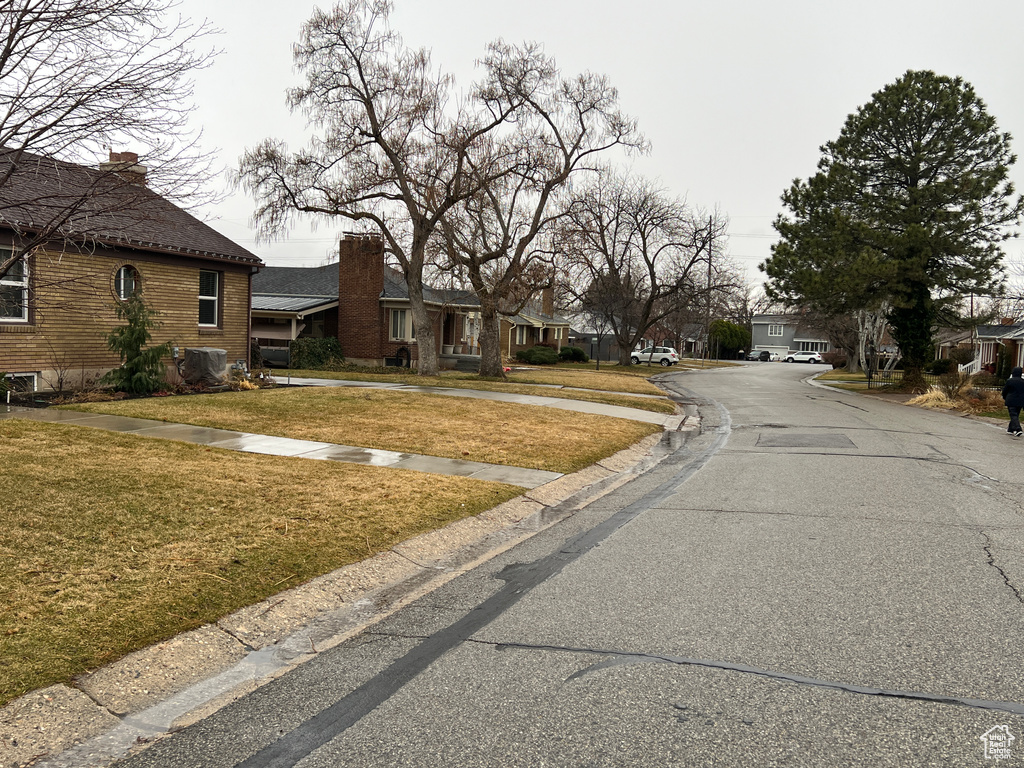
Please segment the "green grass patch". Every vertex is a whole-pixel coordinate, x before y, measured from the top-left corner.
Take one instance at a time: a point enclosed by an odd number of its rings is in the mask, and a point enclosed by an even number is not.
[[[496,483],[391,469],[241,453],[72,426],[17,420],[0,420],[0,438],[4,446],[4,472],[0,474],[0,661],[0,705],[32,689],[63,681],[148,645],[209,622],[311,578],[384,551],[405,539],[481,512],[522,493],[522,489]]]
[[[235,430],[239,431],[563,472],[572,472],[589,465],[659,430],[659,426],[629,420],[571,412],[545,407],[371,389],[302,387],[143,399],[74,405],[72,409]]]

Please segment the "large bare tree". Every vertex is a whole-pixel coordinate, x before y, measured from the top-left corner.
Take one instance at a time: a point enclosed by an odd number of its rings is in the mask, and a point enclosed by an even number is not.
[[[454,79],[433,69],[427,50],[407,48],[390,24],[391,3],[387,0],[344,0],[329,11],[317,9],[302,29],[293,57],[306,82],[288,93],[290,108],[305,113],[318,133],[306,148],[292,154],[282,142],[268,140],[245,153],[240,162],[239,181],[257,198],[255,221],[262,236],[273,237],[285,234],[298,213],[328,221],[349,220],[381,232],[387,253],[397,261],[406,280],[416,331],[420,374],[436,375],[438,364],[433,324],[424,303],[423,276],[430,241],[442,220],[453,208],[493,180],[486,168],[482,174],[467,174],[468,157],[480,145],[494,146],[494,133],[522,104],[514,99],[496,104],[493,111],[475,109],[452,98]],[[534,60],[516,59],[525,67],[493,75],[509,83],[509,92],[530,91],[528,83],[537,79]]]
[[[451,208],[442,220],[441,231],[446,255],[458,272],[464,271],[481,304],[481,376],[504,377],[499,336],[499,317],[518,313],[540,288],[551,287],[553,277],[549,251],[533,246],[539,235],[565,212],[553,204],[555,196],[579,173],[594,170],[596,157],[616,147],[639,150],[647,147],[633,120],[619,110],[617,92],[604,77],[585,72],[573,78],[562,78],[554,62],[535,43],[518,47],[499,41],[491,44],[484,62],[488,77],[473,91],[473,97],[491,116],[511,115],[513,128],[491,142],[481,143],[468,152],[467,171],[477,192]]]
[[[723,263],[726,222],[722,217],[694,210],[650,181],[633,175],[608,172],[575,191],[566,215],[560,222],[558,236],[559,257],[568,275],[567,291],[577,305],[604,314],[614,333],[619,348],[620,364],[628,366],[632,349],[654,325],[677,309],[679,299],[687,295],[698,300],[702,292],[716,290],[716,282],[707,279],[709,268],[713,278],[718,264]]]
[[[198,149],[199,134],[189,128],[188,118],[193,108],[191,74],[209,64],[216,53],[206,46],[212,30],[205,24],[195,25],[176,14],[173,0],[0,0],[0,220],[16,232],[15,251],[0,264],[0,276],[6,274],[22,255],[51,240],[87,240],[96,214],[138,205],[122,172],[136,166],[135,161],[108,164],[106,173],[76,174],[59,194],[51,190],[35,199],[25,193],[40,164],[67,161],[93,165],[108,148],[127,147],[149,164],[147,183],[168,198],[198,204],[210,174],[210,159]]]

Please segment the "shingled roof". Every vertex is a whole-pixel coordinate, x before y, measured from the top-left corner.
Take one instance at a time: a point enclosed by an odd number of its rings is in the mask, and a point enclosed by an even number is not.
[[[269,266],[253,277],[252,286],[255,307],[256,297],[330,297],[337,300],[339,295],[339,262],[317,267],[281,267]],[[424,298],[427,303],[441,305],[458,305],[472,308],[480,305],[473,292],[462,290],[440,289],[424,285]],[[386,299],[409,300],[408,286],[401,272],[386,265],[380,298]]]
[[[88,245],[93,244],[216,260],[263,264],[258,257],[143,185],[126,181],[115,174],[42,156],[0,148],[0,218],[0,229],[12,230],[24,237],[48,231],[56,220],[62,223],[52,231],[54,237]]]

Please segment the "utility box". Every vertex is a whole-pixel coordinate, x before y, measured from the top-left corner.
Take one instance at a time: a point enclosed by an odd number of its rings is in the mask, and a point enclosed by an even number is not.
[[[213,386],[224,384],[227,378],[227,350],[207,347],[201,348],[186,348],[181,370],[181,374],[186,383]]]

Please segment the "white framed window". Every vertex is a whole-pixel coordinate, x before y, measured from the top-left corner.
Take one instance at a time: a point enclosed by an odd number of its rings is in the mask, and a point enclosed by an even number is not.
[[[814,352],[827,352],[829,344],[825,341],[801,341],[799,344],[799,351]]]
[[[391,309],[391,316],[390,341],[411,341],[415,340],[415,331],[410,311],[403,309]]]
[[[527,342],[527,333],[528,327],[520,325],[516,327],[516,345],[525,345]]]
[[[784,326],[781,324],[768,324],[768,337],[782,337],[784,334]]]
[[[220,273],[213,271],[199,270],[199,306],[198,325],[205,327],[218,327],[220,314]]]
[[[5,389],[9,389],[15,392],[34,392],[38,390],[37,381],[37,374],[33,373],[9,373],[4,375],[3,384]]]
[[[23,256],[12,265],[10,269],[0,279],[0,321],[28,322],[28,300],[29,272],[26,260]],[[0,264],[5,262],[14,254],[12,249],[0,249]]]
[[[114,289],[116,297],[123,302],[128,299],[141,289],[141,280],[138,270],[129,263],[120,267],[115,274],[114,283]]]

